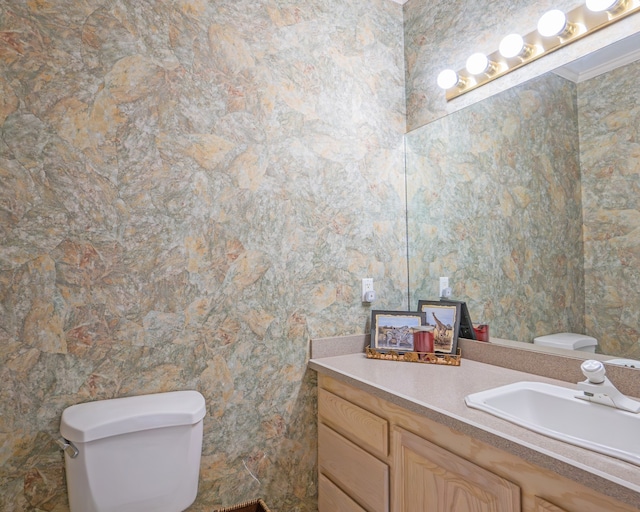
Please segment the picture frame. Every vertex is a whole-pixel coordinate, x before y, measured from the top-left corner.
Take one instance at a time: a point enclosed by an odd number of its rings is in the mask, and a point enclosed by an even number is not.
[[[371,320],[371,348],[382,352],[395,351],[401,353],[414,351],[413,331],[412,328],[421,326],[425,324],[426,318],[425,313],[410,311],[397,311],[373,310]]]
[[[425,314],[425,325],[430,325],[434,326],[434,352],[437,353],[455,355],[457,352],[457,348],[461,317],[461,303],[453,301],[446,303],[439,300],[420,300],[418,303],[418,312]]]
[[[457,301],[446,299],[440,299],[440,303],[451,304],[456,304],[456,303],[461,305],[460,320],[460,325],[458,335],[458,337],[475,340],[477,339],[473,325],[466,302],[461,301]]]

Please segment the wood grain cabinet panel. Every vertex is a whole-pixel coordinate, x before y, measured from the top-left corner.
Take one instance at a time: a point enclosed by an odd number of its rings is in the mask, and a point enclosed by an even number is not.
[[[319,482],[320,502],[324,499],[338,500],[341,492],[357,506],[368,512],[386,511],[407,512],[640,512],[640,506],[627,505],[547,469],[542,468],[504,451],[456,431],[430,419],[325,375],[319,374],[319,473],[329,480],[328,484]],[[351,505],[335,506],[331,500],[320,512],[351,512]],[[339,489],[331,495],[329,483]]]
[[[367,512],[361,507],[323,474],[319,474],[318,503],[318,512]]]
[[[389,512],[389,467],[379,460],[325,425],[320,423],[318,427],[318,442],[319,446],[318,459],[319,472],[329,478],[355,501],[369,512]]]
[[[517,512],[521,511],[520,487],[408,431],[398,428],[393,430],[392,446],[394,474],[392,493],[394,500],[392,511],[397,512],[458,512],[462,511],[475,512]]]
[[[559,507],[537,496],[535,498],[535,507],[534,512],[567,512],[566,510]]]
[[[327,424],[346,437],[376,456],[384,459],[388,454],[389,432],[388,421],[358,406],[323,389],[318,389],[318,412],[322,422]]]

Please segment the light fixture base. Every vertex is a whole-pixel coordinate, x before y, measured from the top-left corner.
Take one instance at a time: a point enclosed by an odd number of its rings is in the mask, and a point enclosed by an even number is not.
[[[566,23],[561,33],[550,37],[543,37],[537,30],[533,31],[522,37],[524,44],[524,48],[521,53],[513,57],[504,57],[498,50],[486,56],[491,65],[483,73],[471,74],[465,69],[458,71],[458,83],[445,91],[445,97],[448,102],[487,83],[584,37],[633,14],[640,11],[640,0],[620,0],[611,5],[609,9],[596,12],[591,10],[584,4],[566,13]]]

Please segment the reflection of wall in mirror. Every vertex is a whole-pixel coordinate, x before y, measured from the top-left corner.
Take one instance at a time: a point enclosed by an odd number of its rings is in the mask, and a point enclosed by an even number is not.
[[[631,64],[578,84],[578,106],[580,133],[580,150],[583,192],[585,291],[585,319],[587,332],[598,339],[604,353],[640,358],[640,90],[637,85],[640,81],[640,61]]]
[[[604,352],[633,357],[640,355],[638,339],[639,291],[639,156],[640,140],[633,115],[638,99],[636,89],[610,85],[614,74],[624,74],[631,84],[638,80],[638,63],[633,70],[616,72],[576,85],[555,75],[541,77],[411,132],[407,138],[407,169],[409,189],[410,290],[414,298],[433,296],[432,283],[437,275],[450,275],[456,300],[467,300],[473,319],[489,322],[498,337],[530,341],[537,335],[561,331],[585,332],[599,339]],[[601,129],[587,126],[586,120],[599,117],[604,130],[616,129],[614,134],[605,135]],[[602,89],[624,91],[625,98],[606,100]],[[613,148],[614,140],[627,141],[624,147]],[[583,107],[578,130],[577,104]],[[585,179],[580,187],[580,159]],[[585,236],[583,253],[583,214]]]
[[[434,295],[430,287],[435,275],[449,275],[455,299],[468,301],[472,320],[490,323],[497,337],[530,341],[539,332],[583,330],[583,302],[581,226],[577,119],[575,113],[575,85],[555,75],[548,75],[507,91],[411,132],[407,138],[407,158],[411,289],[416,299]],[[556,236],[558,222],[563,222],[564,236]]]

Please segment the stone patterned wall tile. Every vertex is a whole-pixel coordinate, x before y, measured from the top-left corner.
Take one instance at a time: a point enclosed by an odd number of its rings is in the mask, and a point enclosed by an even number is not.
[[[315,380],[306,370],[309,338],[364,330],[370,313],[359,301],[360,279],[367,274],[376,278],[383,308],[404,308],[406,282],[403,154],[404,114],[402,7],[388,0],[285,2],[272,0],[144,2],[88,0],[67,4],[0,0],[0,235],[0,375],[5,383],[0,391],[0,509],[66,511],[61,453],[43,441],[58,430],[61,410],[77,402],[178,389],[199,389],[207,401],[200,494],[194,510],[207,510],[262,495],[274,510],[315,511]]]

